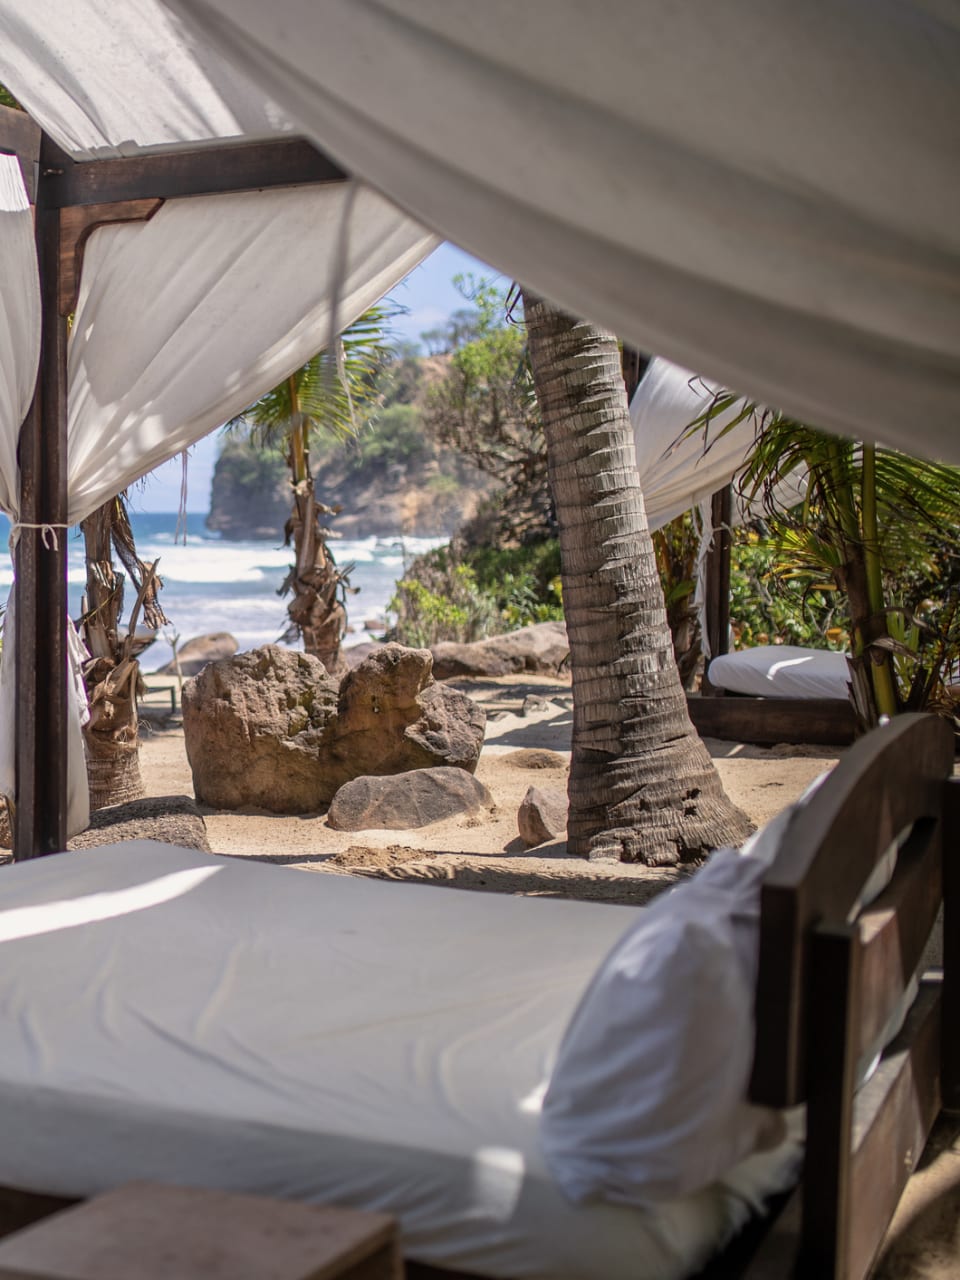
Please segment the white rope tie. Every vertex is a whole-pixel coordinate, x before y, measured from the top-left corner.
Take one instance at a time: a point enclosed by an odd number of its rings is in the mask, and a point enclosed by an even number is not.
[[[40,530],[42,543],[45,549],[55,551],[59,550],[59,543],[58,536],[56,531],[60,529],[66,530],[70,528],[70,524],[49,522],[35,523],[17,521],[12,524],[9,543],[12,554],[17,542],[20,530],[25,529]]]

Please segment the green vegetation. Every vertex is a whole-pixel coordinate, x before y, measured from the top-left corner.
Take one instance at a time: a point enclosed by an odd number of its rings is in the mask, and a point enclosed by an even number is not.
[[[900,710],[951,703],[950,683],[960,655],[956,622],[956,587],[960,549],[960,471],[870,444],[826,436],[777,412],[765,411],[726,392],[719,394],[693,429],[703,429],[719,413],[741,404],[738,414],[726,430],[752,416],[757,425],[757,441],[740,482],[741,492],[752,501],[763,501],[772,559],[768,578],[800,590],[800,635],[819,632],[824,640],[850,649],[855,709],[864,728]],[[777,487],[794,472],[806,476],[806,498],[788,511],[778,505]]]
[[[542,537],[555,531],[547,474],[546,454],[538,407],[527,362],[525,332],[521,323],[514,322],[510,297],[489,283],[460,275],[454,282],[473,306],[456,313],[445,330],[431,335],[436,346],[444,344],[449,354],[444,374],[429,388],[423,406],[424,427],[435,440],[454,449],[497,483],[496,510],[501,513],[497,541]]]
[[[466,642],[518,628],[526,624],[563,618],[559,568],[559,544],[555,538],[534,544],[501,549],[491,545],[468,549],[455,543],[418,557],[399,582],[389,610],[397,617],[390,637],[409,645],[424,646],[443,640]]]

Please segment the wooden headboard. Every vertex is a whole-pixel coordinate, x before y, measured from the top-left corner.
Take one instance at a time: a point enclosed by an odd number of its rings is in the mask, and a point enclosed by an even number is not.
[[[869,1271],[904,1186],[941,1106],[960,1107],[960,891],[960,780],[953,782],[954,736],[947,722],[935,716],[906,715],[855,743],[808,803],[795,810],[762,891],[760,955],[756,1002],[756,1039],[751,1098],[771,1106],[807,1103],[807,1146],[796,1271],[781,1271],[826,1280],[861,1280]],[[856,1094],[855,1064],[890,1020],[919,964],[942,903],[945,915],[943,977],[924,983],[902,1032],[867,1085]],[[893,841],[907,833],[892,882],[874,903],[858,912],[858,900],[873,870]]]

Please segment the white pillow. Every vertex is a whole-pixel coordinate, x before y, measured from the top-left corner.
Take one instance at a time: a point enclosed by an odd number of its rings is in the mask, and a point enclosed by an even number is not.
[[[575,1203],[597,1198],[643,1207],[693,1192],[727,1176],[739,1162],[776,1144],[784,1134],[784,1113],[746,1101],[754,1047],[754,1002],[759,946],[760,888],[796,806],[778,815],[738,850],[721,849],[688,881],[647,907],[596,972],[565,1032],[543,1104],[540,1141],[554,1178]],[[895,850],[872,879],[868,892],[878,893],[894,872]],[[806,804],[827,774],[811,783],[796,805]]]
[[[745,1157],[778,1141],[784,1132],[780,1113],[745,1101],[753,1054],[753,1012],[760,887],[767,859],[727,849],[717,852],[692,879],[647,907],[596,973],[565,1033],[543,1105],[540,1142],[557,1183],[574,1203],[596,1198],[644,1207],[692,1192],[719,1179]]]

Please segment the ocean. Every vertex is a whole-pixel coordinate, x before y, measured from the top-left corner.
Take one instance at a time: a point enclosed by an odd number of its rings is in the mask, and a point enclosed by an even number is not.
[[[148,562],[159,557],[158,573],[165,584],[159,598],[170,623],[140,659],[147,672],[165,665],[172,657],[171,639],[178,635],[180,646],[191,637],[226,630],[236,638],[240,651],[278,641],[286,626],[286,599],[277,594],[292,561],[292,551],[276,540],[226,541],[204,529],[204,514],[188,514],[186,544],[175,540],[177,513],[131,513],[131,522],[140,558]],[[364,623],[382,624],[398,578],[412,558],[448,540],[443,538],[397,538],[338,539],[331,543],[338,565],[356,564],[349,583],[360,591],[347,597],[349,633],[345,645],[360,643],[371,637]],[[68,582],[70,615],[78,618],[86,578],[82,537],[76,528],[68,532]],[[0,565],[0,600],[5,600],[13,575],[8,559]],[[0,516],[0,535],[5,543],[9,535],[9,523]],[[136,596],[129,588],[125,594],[125,611],[131,606]]]

